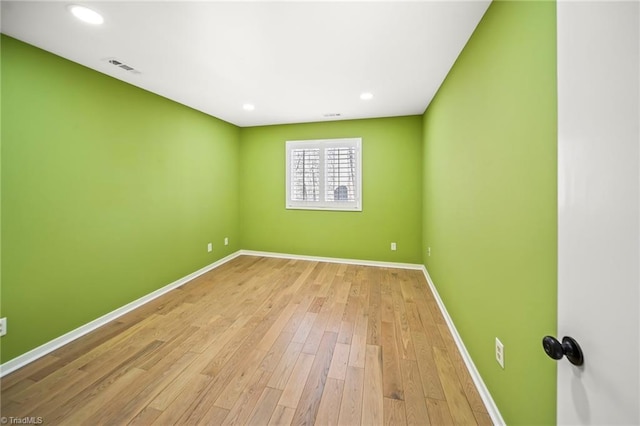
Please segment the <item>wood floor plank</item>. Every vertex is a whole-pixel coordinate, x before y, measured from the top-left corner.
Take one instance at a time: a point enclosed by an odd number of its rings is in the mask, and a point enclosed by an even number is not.
[[[426,403],[430,421],[434,425],[453,425],[454,423],[447,402],[442,400],[427,398]]]
[[[361,304],[359,295],[360,287],[360,283],[352,282],[350,286],[346,304],[341,323],[338,339],[338,343],[351,344],[354,327],[360,304]]]
[[[406,419],[405,409],[405,405],[404,401],[395,399],[388,398],[384,398],[383,404],[384,414],[384,425],[394,426],[395,425],[403,425],[407,424]]]
[[[302,284],[306,284],[310,282],[312,276],[320,264],[319,262],[309,261],[307,262],[297,262],[303,265],[304,269],[297,277],[294,283],[293,282],[293,287],[299,288]],[[309,294],[302,293],[298,293],[292,300],[293,303],[297,303],[302,305],[302,301]],[[311,295],[309,305],[305,305],[305,310],[310,305],[311,301],[315,295]]]
[[[371,280],[369,287],[369,298],[367,336],[367,344],[372,345],[380,345],[381,313],[381,296],[380,283],[376,280]]]
[[[297,307],[296,309],[285,326],[282,332],[287,333],[291,333],[293,337],[295,335],[307,312],[307,304],[310,303],[311,297],[309,294],[305,299],[300,300],[296,303]],[[293,297],[291,303],[298,298],[296,293]]]
[[[294,416],[293,423],[298,424],[313,424],[316,417],[326,381],[337,339],[337,333],[325,332],[320,343],[320,344],[304,388],[297,405],[296,412]]]
[[[292,340],[294,342],[301,343],[305,342],[312,328],[318,314],[313,312],[307,312],[304,317]]]
[[[347,303],[334,303],[328,322],[327,321],[326,331],[332,332],[339,333],[345,308]]]
[[[430,345],[445,348],[445,345],[438,328],[438,324],[434,318],[429,307],[429,304],[423,298],[419,298],[416,301],[416,306],[418,310],[423,329],[429,341]]]
[[[285,386],[280,400],[278,405],[283,405],[291,408],[296,409],[301,395],[312,367],[315,356],[310,354],[300,353],[292,372]]]
[[[158,320],[158,316],[152,315],[105,341],[103,343],[84,352],[79,356],[55,371],[38,382],[40,387],[63,376],[65,371],[72,369],[79,369],[97,359],[104,356],[110,364],[116,357],[108,357],[116,352],[130,350],[128,343],[132,338],[139,343],[132,345],[136,347],[143,342],[148,342],[149,331]],[[20,369],[19,371],[13,374],[20,374]]]
[[[366,425],[382,424],[384,418],[383,411],[383,381],[382,352],[380,346],[374,345],[367,345],[366,350],[366,358],[364,376],[365,376],[363,393],[362,416],[362,423]]]
[[[321,426],[338,425],[338,419],[344,384],[344,380],[328,378],[324,388],[314,425]]]
[[[257,348],[266,351],[268,351],[281,333],[298,306],[299,305],[290,303],[285,308],[269,330],[267,332],[259,343],[258,342]]]
[[[424,333],[414,332],[412,336],[416,353],[417,364],[419,369],[424,395],[430,398],[445,400],[445,396],[441,382],[441,378],[434,357],[434,348],[429,343]],[[452,371],[454,375],[456,371]]]
[[[184,326],[183,331],[184,332],[178,333],[172,338],[165,342],[159,350],[155,351],[137,363],[137,368],[148,370],[159,363],[158,362],[174,349],[184,344],[190,344],[194,341],[188,341],[189,337],[200,331],[200,328],[192,326]]]
[[[453,366],[445,350],[438,347],[433,347],[435,361],[437,365],[438,371],[446,397],[446,400],[449,406],[453,420],[456,424],[475,424],[476,421],[461,384],[458,379]]]
[[[408,320],[407,312],[400,288],[397,285],[391,288],[392,292],[394,315],[394,324],[396,331],[397,347],[400,358],[405,359],[410,359],[415,360],[415,352],[411,336],[411,331]]]
[[[249,355],[245,361],[239,364],[239,367],[231,378],[228,384],[223,389],[221,394],[214,404],[222,408],[231,409],[234,405],[253,376],[254,373],[258,370],[261,360],[265,357],[266,353],[265,351],[258,349],[254,349]]]
[[[351,285],[350,277],[352,276],[353,272],[349,273],[352,275],[347,275],[349,266],[345,270],[345,274],[337,281],[338,285],[336,297],[336,302],[340,304],[346,304],[348,299],[349,294]]]
[[[272,373],[280,362],[283,356],[291,343],[291,340],[293,336],[293,333],[287,332],[282,332],[278,337],[271,347],[267,352],[260,365],[260,368],[264,370]]]
[[[71,412],[71,414],[63,419],[60,424],[76,425],[84,422],[94,424],[100,419],[99,415],[100,407],[107,405],[115,398],[128,388],[140,377],[146,373],[144,370],[133,368],[126,373],[111,384],[103,389],[92,398],[81,406]],[[98,417],[96,420],[96,413],[98,413]]]
[[[364,368],[349,366],[347,370],[343,393],[340,405],[338,424],[343,425],[357,425],[361,423],[363,389],[364,383]]]
[[[268,386],[275,389],[284,390],[284,389],[295,366],[304,344],[291,341],[271,376]]]
[[[350,352],[348,365],[353,367],[364,368],[365,364],[366,348],[367,343],[367,338],[366,334],[354,334],[352,340]]]
[[[446,322],[443,315],[438,306],[436,301],[432,298],[431,297],[428,301],[428,305],[433,317],[434,317],[436,323],[440,325],[446,325]]]
[[[491,424],[490,418],[421,271],[251,256],[240,256],[1,379],[1,409],[4,417],[44,416],[48,424],[318,424],[368,425],[373,424]]]
[[[200,420],[197,424],[202,426],[215,425],[221,425],[228,416],[229,410],[216,406],[212,406]]]
[[[352,340],[349,361],[349,365],[360,368],[364,368],[365,364],[365,358],[367,339],[368,317],[366,309],[364,309],[364,303],[361,303],[356,318]]]
[[[474,411],[473,413],[476,419],[477,424],[480,426],[493,426],[493,423],[490,416],[487,412],[480,412]]]
[[[258,401],[247,424],[249,425],[258,426],[264,425],[265,420],[271,417],[277,405],[282,393],[282,391],[273,388],[265,387],[265,388]]]
[[[406,308],[407,320],[409,327],[412,332],[424,332],[417,305],[413,302],[405,302],[404,305]]]
[[[405,303],[414,303],[414,294],[412,286],[409,277],[407,277],[405,273],[401,277],[399,284],[400,284],[401,292]]]
[[[395,319],[394,303],[392,293],[390,287],[388,293],[389,294],[383,294],[381,298],[381,321],[384,322],[393,323]],[[387,282],[387,288],[389,285]]]
[[[182,374],[176,377],[169,385],[156,395],[156,397],[146,406],[161,411],[165,411],[176,399],[179,395],[185,391],[185,389],[192,385],[193,374],[189,373],[187,374]]]
[[[382,322],[382,357],[383,363],[382,367],[383,379],[383,396],[389,398],[403,400],[404,396],[402,381],[397,344],[397,340],[395,334],[395,328],[394,323]]]
[[[312,303],[308,310],[308,312],[316,313],[316,314],[320,312],[320,310],[326,299],[326,297],[321,297],[315,296]]]
[[[11,400],[11,397],[17,393],[21,393],[28,390],[31,386],[37,383],[37,382],[30,378],[26,377],[18,381],[6,391],[1,391],[2,397]]]
[[[406,420],[408,425],[425,425],[430,424],[427,410],[425,397],[423,393],[419,369],[416,361],[406,360],[401,360],[401,368],[403,376],[403,381],[405,400]]]
[[[125,359],[112,359],[110,364],[102,370],[91,372],[80,381],[76,382],[77,386],[70,388],[71,392],[67,395],[55,394],[64,399],[54,402],[52,399],[46,406],[42,406],[37,410],[52,423],[58,423],[91,401],[94,397],[102,392],[129,372],[129,370],[135,367],[135,362],[157,346],[157,342],[153,341],[132,353],[128,353],[129,356]]]
[[[150,407],[146,407],[146,408],[133,418],[127,425],[132,426],[146,426],[154,423],[157,418],[162,414],[162,411],[154,409]]]
[[[187,367],[193,362],[197,355],[189,352],[185,353],[176,349],[168,354],[158,364],[147,371],[148,374],[142,377],[135,385],[135,393],[123,393],[123,397],[127,400],[119,404],[113,404],[101,408],[101,414],[115,424],[124,424],[130,421],[138,415],[160,392],[177,378],[181,376]]]
[[[360,297],[359,297],[361,285],[360,283],[355,282],[350,285],[348,294],[347,295],[347,300],[343,317],[343,321],[348,321],[354,323],[360,303]]]
[[[238,366],[234,364],[241,364],[244,357],[248,356],[254,349],[263,336],[276,320],[280,309],[284,308],[289,301],[285,299],[278,299],[276,295],[272,295],[265,299],[254,312],[249,321],[233,334],[229,341],[201,373],[214,377],[218,376],[224,368],[228,374],[233,375],[232,370]]]
[[[310,331],[305,342],[302,352],[310,354],[316,354],[326,329],[331,313],[330,311],[321,311],[316,318]]]
[[[293,408],[288,407],[280,405],[277,405],[269,421],[268,426],[287,426],[291,425],[295,411]]]
[[[219,335],[203,348],[196,347],[196,350],[210,361],[202,366],[202,370],[198,372],[209,375],[215,375],[242,343],[251,331],[251,327],[255,322],[251,324],[251,316],[247,315],[241,315]]]
[[[270,376],[269,372],[259,368],[254,373],[243,392],[237,399],[222,423],[217,423],[226,425],[237,424],[246,424],[249,420],[265,389]],[[276,390],[279,396],[282,391]]]
[[[35,383],[44,378],[56,370],[62,367],[60,355],[54,351],[55,355],[53,354],[46,355],[38,360],[41,362],[28,364],[14,373],[4,377],[1,381],[0,386],[3,396],[8,396],[15,392],[14,386],[26,380],[30,380]]]
[[[338,336],[338,342],[341,343],[350,345],[352,341],[353,332],[354,326],[353,322],[346,321],[342,320],[340,326],[340,330]]]
[[[439,329],[447,348],[447,352],[455,368],[457,376],[461,383],[468,401],[473,411],[484,412],[486,413],[486,408],[475,385],[458,349],[446,325],[438,324]]]
[[[291,299],[291,295],[284,297],[278,297],[278,292],[272,289],[269,296],[262,299],[250,322],[242,329],[236,333],[242,335],[236,339],[242,343],[232,352],[228,350],[223,359],[219,363],[211,376],[213,380],[201,394],[191,402],[186,414],[178,420],[182,423],[190,423],[197,422],[206,413],[219,397],[226,386],[230,383],[239,367],[254,349],[257,343],[276,320],[278,314]],[[271,280],[270,275],[266,274],[267,280]],[[252,331],[247,333],[244,328],[248,328]],[[208,374],[207,370],[203,370],[203,374]]]
[[[340,343],[336,343],[328,375],[328,377],[340,380],[344,380],[346,376],[346,371],[348,363],[350,349],[350,345]]]
[[[31,414],[33,410],[41,410],[41,407],[46,407],[54,399],[58,405],[67,401],[65,397],[69,398],[69,391],[77,387],[79,383],[86,383],[90,378],[90,374],[77,369],[70,368],[59,370],[49,375],[39,382],[33,383],[14,395],[8,395],[2,394],[2,403],[3,413],[7,416],[15,416],[19,413],[25,416]],[[6,404],[10,402],[15,403],[10,406]],[[13,411],[14,407],[21,411]]]
[[[188,409],[193,401],[204,391],[211,380],[211,377],[202,374],[195,376],[191,376],[189,382],[169,405],[157,419],[157,424],[175,424],[179,423],[179,420]]]

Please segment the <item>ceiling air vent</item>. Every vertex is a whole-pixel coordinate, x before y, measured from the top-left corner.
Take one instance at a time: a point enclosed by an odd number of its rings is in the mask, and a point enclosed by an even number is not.
[[[326,113],[322,115],[326,118],[332,118],[339,117],[343,114],[339,113]]]
[[[126,71],[130,72],[133,74],[140,74],[140,71],[139,71],[132,67],[114,58],[107,58],[106,61],[111,64]]]

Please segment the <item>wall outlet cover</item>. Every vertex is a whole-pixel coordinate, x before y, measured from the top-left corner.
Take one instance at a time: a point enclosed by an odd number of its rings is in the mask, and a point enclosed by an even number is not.
[[[495,352],[496,360],[500,366],[504,369],[504,346],[500,340],[496,337],[495,342]]]

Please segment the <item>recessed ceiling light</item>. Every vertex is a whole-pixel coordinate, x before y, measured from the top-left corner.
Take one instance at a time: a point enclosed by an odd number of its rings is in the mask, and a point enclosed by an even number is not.
[[[365,92],[360,95],[360,99],[365,100],[371,100],[373,98],[373,94],[369,92]]]
[[[99,25],[104,22],[104,18],[97,12],[84,6],[76,5],[69,5],[68,9],[75,17],[84,22],[95,25]]]
[[[255,108],[256,107],[252,104],[247,103],[243,105],[243,109],[246,111],[253,111]]]

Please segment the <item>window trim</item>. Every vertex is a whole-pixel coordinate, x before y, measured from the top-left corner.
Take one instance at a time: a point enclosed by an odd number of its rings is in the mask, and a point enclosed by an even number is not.
[[[362,138],[341,138],[337,139],[299,140],[286,141],[286,177],[285,208],[292,210],[314,210],[337,211],[362,211]],[[355,201],[351,202],[346,202],[326,201],[325,180],[326,178],[325,149],[335,147],[354,147],[356,150],[356,172]],[[310,149],[320,148],[320,185],[319,189],[321,196],[320,201],[291,201],[291,151],[299,148]]]

